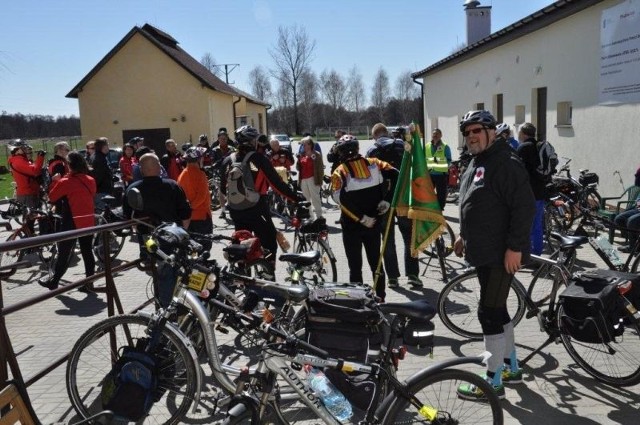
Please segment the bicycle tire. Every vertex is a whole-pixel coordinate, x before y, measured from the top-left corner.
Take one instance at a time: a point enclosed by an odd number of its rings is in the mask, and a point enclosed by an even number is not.
[[[444,253],[444,257],[448,257],[453,251],[453,245],[455,241],[455,234],[453,230],[450,225],[446,222],[446,227],[440,238],[442,238],[444,243],[444,249],[442,252]],[[428,257],[435,258],[441,257],[438,254],[438,250],[436,246],[434,241],[428,249],[423,250],[423,254]]]
[[[633,317],[624,308],[622,317],[624,330],[622,334],[606,345],[602,343],[588,343],[577,341],[569,335],[562,322],[563,308],[561,304],[557,311],[557,324],[562,342],[569,355],[584,371],[598,380],[611,385],[620,386],[630,386],[640,383],[640,358],[637,354],[637,348],[640,342],[640,328]]]
[[[319,251],[321,255],[319,260],[310,268],[313,274],[311,280],[317,284],[327,282],[337,282],[337,261],[327,241],[319,238],[317,234],[299,234],[298,241],[295,247],[295,253],[301,253],[314,250]]]
[[[115,260],[123,248],[125,242],[126,236],[122,234],[118,235],[115,231],[109,231],[109,257],[111,260]],[[94,254],[99,262],[104,263],[105,257],[104,252],[103,236],[101,232],[94,235],[93,242],[92,242]],[[96,221],[96,225],[101,225],[108,224],[104,217],[97,215],[95,217]]]
[[[147,337],[149,320],[141,316],[131,315],[121,315],[106,319],[94,325],[82,334],[75,344],[70,354],[65,377],[68,393],[72,406],[81,417],[87,418],[103,410],[101,399],[101,387],[105,377],[111,370],[116,353],[112,353],[109,341],[112,334],[119,348],[133,345],[138,338]],[[193,396],[197,390],[197,366],[178,334],[164,328],[160,340],[165,352],[170,354],[159,366],[158,388],[162,391],[160,400],[154,403],[149,413],[141,423],[166,424],[176,424],[181,422],[193,401]]]
[[[210,193],[211,203],[210,208],[211,206],[211,210],[216,210],[220,208],[219,191],[219,187],[218,183],[215,178],[210,178],[208,181],[208,185]]]
[[[540,307],[546,304],[549,300],[554,282],[556,278],[561,282],[561,286],[565,284],[565,280],[557,276],[560,270],[544,262],[534,273],[532,279],[527,290],[527,295],[533,302],[536,306]],[[571,272],[574,266],[576,260],[577,254],[575,249],[572,249],[567,252],[567,257],[565,258],[564,265],[567,271]],[[558,252],[554,252],[549,259],[556,260],[558,256]]]
[[[7,251],[0,253],[0,266],[10,266],[21,261],[24,257],[25,253],[23,250],[17,250],[15,251]],[[19,229],[7,237],[6,242],[8,242],[27,237],[23,231]],[[0,271],[0,277],[6,278],[11,276],[16,273],[18,267],[12,267],[7,269]]]
[[[638,273],[638,270],[640,266],[640,253],[637,253],[636,251],[636,256],[631,266],[631,273]]]
[[[449,415],[441,421],[435,421],[429,423],[482,424],[491,424],[500,425],[504,422],[502,407],[499,399],[488,382],[480,376],[471,372],[455,369],[443,369],[427,375],[412,382],[410,377],[406,390],[416,397],[422,405],[436,408],[441,416]],[[410,403],[408,399],[401,397],[396,391],[397,397],[391,404],[382,422],[387,425],[404,423],[425,422],[425,417],[420,414],[417,408]],[[464,400],[457,396],[457,390],[460,384],[470,383],[478,387],[485,395],[484,402]]]
[[[438,314],[445,326],[450,330],[460,336],[475,339],[482,339],[483,335],[477,313],[480,295],[480,284],[475,270],[469,270],[453,279],[444,286],[438,298],[437,305]],[[516,306],[515,313],[511,315],[514,328],[521,321],[525,313],[525,304],[521,294],[512,287],[507,300],[507,307]]]

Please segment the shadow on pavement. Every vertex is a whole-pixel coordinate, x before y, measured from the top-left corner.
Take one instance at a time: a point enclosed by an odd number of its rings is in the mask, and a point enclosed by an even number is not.
[[[56,298],[62,302],[68,309],[59,309],[55,311],[56,314],[61,315],[83,317],[91,317],[102,311],[107,307],[107,303],[94,292],[88,292],[85,298],[79,300],[66,295],[60,295]]]

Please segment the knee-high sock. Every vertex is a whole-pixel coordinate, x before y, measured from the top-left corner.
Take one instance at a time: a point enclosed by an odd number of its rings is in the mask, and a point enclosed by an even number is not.
[[[485,348],[492,354],[488,361],[487,369],[489,373],[493,373],[493,385],[496,386],[502,384],[502,377],[503,357],[505,350],[505,333],[489,335],[484,335]]]
[[[519,368],[516,355],[515,340],[513,323],[511,321],[503,326],[505,338],[505,349],[503,358],[505,363],[509,365],[510,369],[515,372]],[[509,360],[507,363],[507,359]]]

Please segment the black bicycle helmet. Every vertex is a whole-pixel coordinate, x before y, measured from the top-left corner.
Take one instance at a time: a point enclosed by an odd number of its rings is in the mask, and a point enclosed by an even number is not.
[[[235,138],[236,142],[240,145],[250,145],[256,141],[260,134],[256,129],[249,125],[245,125],[235,130]]]
[[[187,142],[181,145],[181,149],[184,153],[185,152],[193,146],[191,143]]]
[[[199,137],[199,142],[208,142],[208,138],[206,134],[201,134]]]
[[[341,137],[338,142],[336,146],[336,150],[340,158],[345,159],[353,156],[359,153],[359,141],[355,136],[347,134]]]
[[[495,129],[497,123],[495,118],[489,111],[485,110],[477,110],[475,111],[470,111],[464,115],[461,121],[459,127],[461,132],[465,131],[466,127],[472,124],[479,124],[483,126],[488,128]]]

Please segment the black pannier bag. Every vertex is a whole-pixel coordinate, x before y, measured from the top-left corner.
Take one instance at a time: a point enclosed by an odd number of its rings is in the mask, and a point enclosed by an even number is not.
[[[599,182],[599,176],[595,173],[585,173],[578,178],[579,182],[582,186],[586,186],[590,184],[598,184]]]
[[[345,284],[332,284],[311,290],[307,303],[306,329],[308,342],[329,352],[333,357],[360,362],[366,362],[376,358],[383,342],[382,325],[378,312],[370,307],[374,302],[374,294],[371,288],[363,285]]]
[[[563,327],[572,338],[585,343],[607,343],[613,341],[624,332],[623,319],[625,315],[624,306],[617,288],[618,284],[630,281],[637,287],[636,292],[640,287],[640,276],[611,270],[594,270],[575,275],[568,286],[559,297],[559,301],[563,308],[561,319]],[[630,301],[635,302],[629,297]]]

